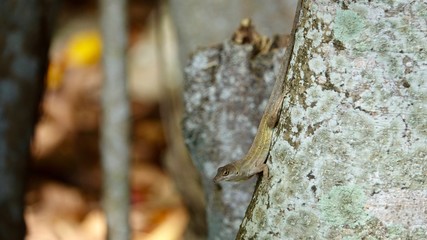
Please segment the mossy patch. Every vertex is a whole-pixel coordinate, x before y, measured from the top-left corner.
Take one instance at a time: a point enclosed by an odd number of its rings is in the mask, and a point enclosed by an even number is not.
[[[317,232],[319,221],[316,215],[309,211],[300,210],[295,212],[290,213],[286,220],[286,226],[284,230],[288,236],[292,236],[296,239],[315,239]]]
[[[365,25],[364,21],[357,13],[350,10],[338,10],[335,17],[333,30],[334,34],[334,38],[344,43],[346,43],[358,37],[358,36],[364,29]]]
[[[331,191],[322,197],[319,203],[320,206],[322,219],[327,222],[333,226],[341,227],[346,225],[353,226],[359,224],[363,224],[367,219],[368,221],[369,216],[364,210],[364,205],[366,200],[366,196],[361,188],[357,186],[353,186],[339,186],[333,187]]]

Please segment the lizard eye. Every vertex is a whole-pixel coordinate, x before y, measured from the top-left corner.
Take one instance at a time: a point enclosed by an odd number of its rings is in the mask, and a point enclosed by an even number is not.
[[[225,176],[229,175],[229,170],[225,170],[222,175]]]

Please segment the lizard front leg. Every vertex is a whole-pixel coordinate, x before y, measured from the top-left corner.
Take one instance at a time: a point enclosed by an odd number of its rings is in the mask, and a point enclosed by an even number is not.
[[[262,173],[263,178],[267,179],[269,176],[269,172],[268,165],[264,163],[262,164],[257,166],[252,169],[251,174],[252,175],[254,175],[258,173]]]

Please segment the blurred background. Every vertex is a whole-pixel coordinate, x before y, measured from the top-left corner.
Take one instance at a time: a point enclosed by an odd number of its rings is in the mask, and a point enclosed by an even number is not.
[[[180,134],[182,70],[190,53],[200,47],[216,44],[230,38],[242,18],[251,17],[259,33],[269,36],[290,32],[296,1],[242,1],[202,1],[194,0],[178,1],[133,0],[128,2],[128,86],[131,108],[131,222],[133,239],[203,239],[206,233],[204,198],[197,174],[190,161]],[[33,142],[30,184],[26,194],[25,220],[28,228],[27,240],[72,239],[106,239],[106,225],[100,202],[102,185],[99,148],[100,126],[100,99],[102,80],[101,58],[103,49],[99,25],[98,1],[66,0],[60,4],[51,41],[45,92],[42,101],[42,115],[37,125]]]

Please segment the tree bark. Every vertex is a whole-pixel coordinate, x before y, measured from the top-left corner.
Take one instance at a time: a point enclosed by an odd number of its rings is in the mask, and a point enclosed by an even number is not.
[[[237,239],[427,239],[427,233],[427,131],[427,91],[427,53],[426,4],[420,0],[408,2],[305,0],[303,5],[292,58],[284,90],[288,93],[284,100],[280,121],[276,128],[268,162],[270,175],[257,189],[239,231]],[[252,118],[254,102],[247,96],[248,90],[234,80],[244,74],[251,82],[251,75],[243,71],[221,71],[229,65],[243,65],[237,51],[225,56],[215,51],[228,51],[226,46],[203,50],[203,55],[195,54],[190,62],[187,73],[186,95],[187,117],[184,122],[187,143],[200,171],[204,173],[204,185],[207,192],[209,209],[208,221],[211,239],[220,239],[233,223],[224,213],[243,206],[236,199],[241,198],[240,183],[223,184],[221,189],[215,189],[210,181],[221,161],[228,162],[244,156],[243,143],[248,147],[253,136],[246,135],[252,128],[240,119]],[[238,96],[242,102],[240,107],[228,107]],[[242,132],[238,136],[230,130]],[[275,66],[280,65],[276,57]],[[228,84],[220,83],[228,79]]]
[[[270,1],[267,5],[262,1],[253,0],[229,1],[209,1],[189,0],[185,1],[173,0],[168,2],[170,5],[170,12],[173,18],[173,23],[176,27],[177,37],[179,41],[179,54],[182,65],[186,64],[189,53],[194,51],[200,46],[209,46],[222,40],[229,37],[233,31],[238,25],[241,19],[251,17],[258,30],[264,34],[271,35],[274,33],[288,33],[291,26],[295,7],[295,0],[289,1],[290,0]],[[196,199],[201,191],[199,182],[196,182],[197,178],[194,168],[189,161],[180,160],[185,158],[177,156],[187,156],[174,151],[172,161],[167,162],[170,168],[176,171],[171,171],[177,185],[184,197],[191,215],[190,226],[200,236],[205,232],[204,221],[198,219],[206,217],[200,210],[202,200]],[[263,110],[259,108],[254,112],[255,118],[249,117],[249,121],[251,126],[251,133],[248,134],[244,141],[250,143],[257,126]],[[240,216],[238,221],[234,219],[228,226],[234,225],[235,230],[225,230],[222,236],[227,233],[233,232],[229,237],[233,239],[245,210],[244,206],[234,210],[234,214]],[[259,104],[261,100],[268,98],[269,90],[258,91],[259,95],[254,92],[252,96],[256,96],[255,103]],[[179,96],[174,99],[174,110],[181,109],[181,106],[177,107],[182,101],[181,96]],[[250,183],[250,187],[246,187],[245,196],[250,196],[253,191],[254,183]],[[174,80],[181,89],[182,87],[181,77],[175,75]],[[209,228],[210,236],[213,237],[215,232],[221,231],[224,229],[218,228],[213,229]],[[173,145],[181,146],[176,140]],[[242,55],[251,55],[248,51]],[[236,142],[241,142],[240,138],[236,138]],[[249,147],[242,144],[242,148]],[[220,228],[223,224],[216,224]],[[244,71],[252,71],[252,69],[247,69]],[[246,59],[242,61],[251,62]],[[205,121],[212,121],[209,118]],[[210,71],[208,67],[205,71]],[[180,170],[185,168],[185,172]],[[209,197],[209,193],[204,194]],[[210,9],[206,12],[204,9]]]
[[[320,0],[306,0],[303,4],[293,55],[285,89],[289,94],[285,97],[280,121],[276,131],[268,165],[270,170],[270,178],[259,186],[251,203],[238,235],[239,239],[427,239],[427,123],[425,117],[427,113],[426,83],[427,71],[426,55],[427,37],[426,21],[427,5],[422,1],[398,2],[368,1],[360,2]]]
[[[126,84],[127,77],[126,72],[126,57],[127,35],[126,10],[126,0],[100,0],[101,24],[103,40],[103,66],[105,75],[102,93],[102,101],[103,117],[101,127],[101,148],[103,175],[103,204],[107,219],[108,231],[108,239],[121,240],[125,240],[130,239],[131,235],[129,222],[130,196],[129,177],[130,155],[129,149],[130,133],[130,113],[128,95]]]
[[[43,89],[44,74],[47,66],[47,57],[54,11],[55,1],[27,1],[17,0],[15,1],[1,1],[0,6],[0,48],[2,52],[0,56],[0,217],[0,239],[20,240],[25,238],[26,231],[23,213],[25,204],[24,203],[25,186],[27,170],[30,157],[30,144],[39,111],[39,104]]]
[[[221,45],[203,50],[194,54],[186,69],[186,81],[184,86],[185,116],[183,123],[185,140],[196,166],[201,173],[207,200],[208,239],[234,239],[236,235],[253,192],[256,178],[244,182],[215,185],[213,181],[217,168],[229,162],[241,158],[249,148],[255,135],[260,120],[280,66],[280,62],[272,60],[282,57],[284,53],[283,49],[276,49],[266,54],[257,54],[254,45],[249,44],[239,45],[230,41],[226,41]]]

